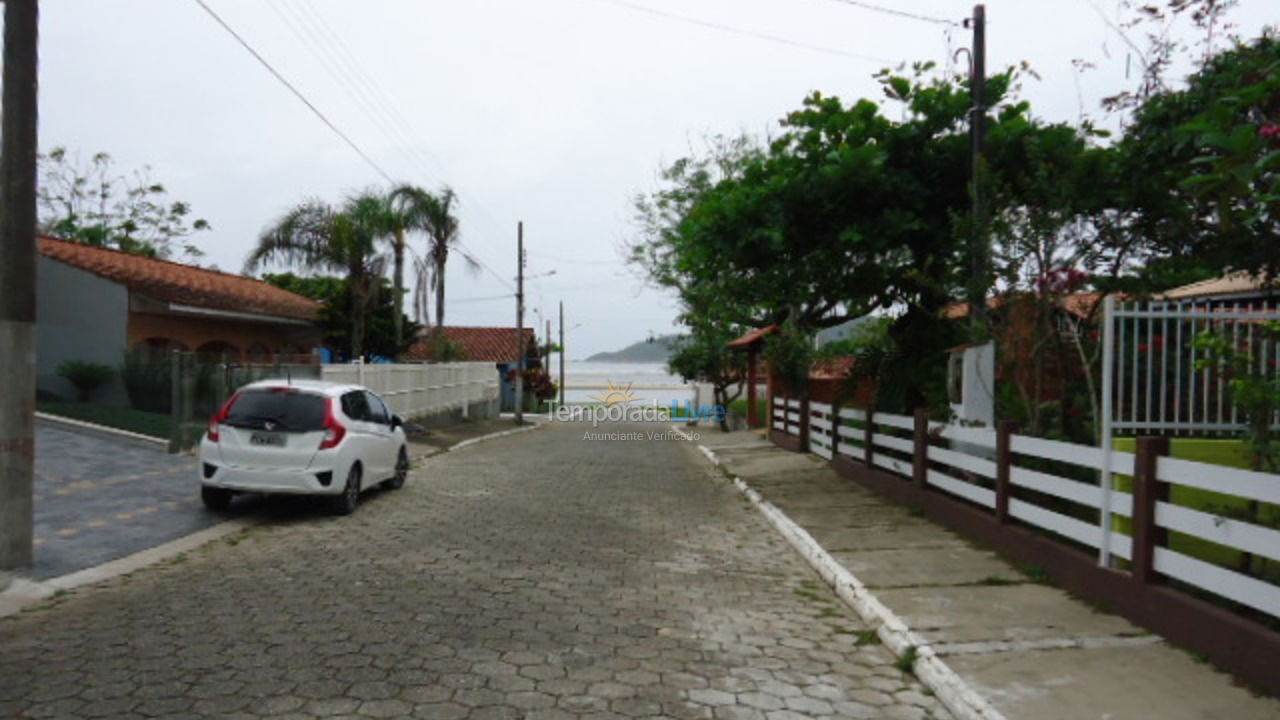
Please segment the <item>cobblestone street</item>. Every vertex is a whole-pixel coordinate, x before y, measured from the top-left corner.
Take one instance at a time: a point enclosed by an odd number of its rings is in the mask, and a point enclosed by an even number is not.
[[[590,717],[764,718],[823,717],[870,718],[948,717],[932,697],[865,634],[859,622],[690,444],[677,441],[597,442],[584,440],[582,425],[557,425],[452,451],[423,462],[403,490],[371,493],[352,517],[329,517],[313,503],[302,503],[282,517],[154,568],[68,594],[0,622],[0,717],[277,717],[563,718]],[[622,431],[663,432],[666,426],[628,426]]]

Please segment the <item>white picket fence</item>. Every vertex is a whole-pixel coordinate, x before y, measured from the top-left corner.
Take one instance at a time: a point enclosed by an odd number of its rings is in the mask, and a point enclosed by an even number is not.
[[[1134,518],[1134,494],[1029,467],[1046,461],[1085,468],[1101,477],[1104,470],[1132,478],[1136,475],[1135,453],[1111,450],[1109,460],[1100,448],[1013,434],[1008,434],[1008,516],[1107,555],[1133,561],[1133,537],[1113,528],[1112,516]],[[999,470],[998,433],[989,429],[929,423],[925,457],[925,482],[932,488],[974,505],[996,511]],[[1153,568],[1159,573],[1280,619],[1280,586],[1161,546],[1154,549]],[[1201,539],[1280,563],[1280,530],[1214,514],[1170,501],[1155,501],[1154,527]],[[1280,476],[1160,456],[1156,461],[1155,479],[1173,486],[1186,486],[1280,507]],[[832,406],[812,401],[808,418],[810,451],[829,460],[838,455],[860,461],[866,461],[866,412],[850,408],[839,409],[837,424]],[[910,479],[916,464],[915,418],[877,412],[871,416],[871,464]],[[775,396],[773,428],[789,435],[801,435],[797,400]],[[1015,487],[1058,498],[1074,507],[1048,507],[1016,496]],[[1171,487],[1170,498],[1180,494]]]
[[[364,364],[324,365],[321,370],[322,378],[327,381],[360,384],[376,392],[388,402],[394,412],[406,418],[419,418],[454,410],[467,412],[468,408],[478,403],[498,401],[500,390],[498,371],[493,363],[444,363],[440,364]]]

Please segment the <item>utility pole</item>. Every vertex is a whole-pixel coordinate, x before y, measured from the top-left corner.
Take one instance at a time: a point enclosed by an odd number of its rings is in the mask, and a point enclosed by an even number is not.
[[[517,425],[523,425],[523,374],[527,349],[523,341],[523,334],[524,298],[523,287],[525,258],[523,243],[523,224],[521,220],[518,224],[518,264],[516,302],[517,306],[517,319],[516,358],[515,403],[514,418]]]
[[[34,464],[36,211],[38,0],[8,0],[5,4],[4,26],[2,118],[0,122],[0,337],[0,368],[4,369],[4,381],[0,385],[0,571],[30,566],[33,562],[33,498]]]
[[[558,407],[563,407],[565,400],[565,332],[564,309],[563,301],[559,302],[559,344],[560,350],[559,354],[558,403]]]
[[[973,235],[970,256],[971,267],[969,295],[970,318],[973,325],[986,335],[988,277],[990,270],[990,242],[988,237],[982,181],[985,170],[984,152],[986,101],[985,95],[986,71],[985,5],[979,4],[974,7],[973,16],[967,23],[973,30],[973,42],[971,84],[972,105],[970,118],[972,153],[971,187]]]

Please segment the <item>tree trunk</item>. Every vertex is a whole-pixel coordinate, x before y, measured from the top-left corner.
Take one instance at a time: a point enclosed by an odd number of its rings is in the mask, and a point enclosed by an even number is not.
[[[366,286],[366,279],[361,272],[353,271],[349,277],[349,282],[352,304],[351,331],[351,341],[352,361],[363,357],[363,347],[366,324],[366,315],[368,311],[368,294]]]
[[[441,254],[438,258],[436,264],[436,324],[438,328],[444,328],[444,321],[445,275],[445,263],[447,255]]]
[[[403,346],[403,315],[405,232],[404,228],[400,227],[395,230],[394,264],[393,281],[395,300],[393,304],[394,312],[393,322],[396,351],[399,352]]]

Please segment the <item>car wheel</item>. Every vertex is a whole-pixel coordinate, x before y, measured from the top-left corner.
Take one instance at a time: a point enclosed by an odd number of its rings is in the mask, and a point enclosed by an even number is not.
[[[410,462],[406,450],[403,446],[399,451],[394,476],[384,483],[385,487],[392,490],[401,488],[405,483],[410,467]]]
[[[361,470],[359,464],[353,464],[348,474],[343,492],[333,498],[333,511],[339,515],[349,515],[353,513],[359,501],[361,482]]]
[[[227,510],[231,502],[233,494],[229,489],[206,486],[202,486],[201,491],[201,498],[206,508],[213,511],[221,512]]]

